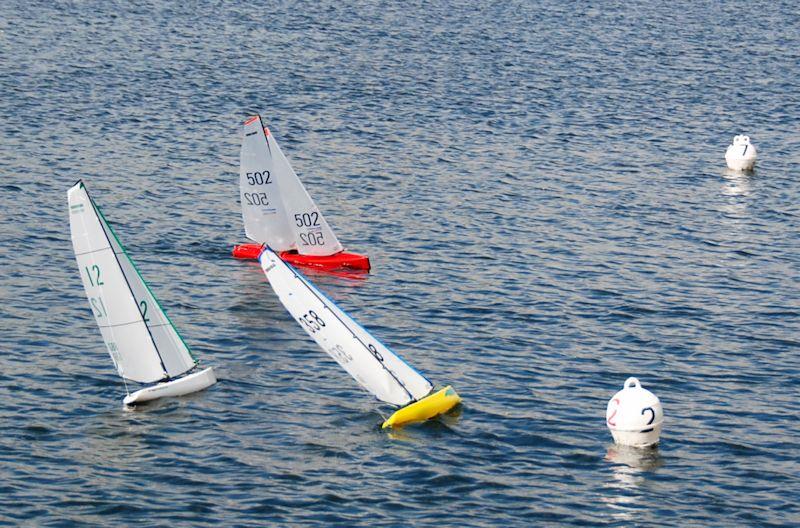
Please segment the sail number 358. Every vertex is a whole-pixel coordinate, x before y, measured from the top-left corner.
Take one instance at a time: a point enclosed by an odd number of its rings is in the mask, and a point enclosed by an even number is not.
[[[327,325],[325,323],[314,310],[309,310],[308,313],[298,317],[298,321],[312,334],[321,330],[321,329]]]

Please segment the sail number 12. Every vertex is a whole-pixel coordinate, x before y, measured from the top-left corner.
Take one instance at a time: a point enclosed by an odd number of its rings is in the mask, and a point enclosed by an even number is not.
[[[99,266],[95,264],[91,266],[91,271],[89,266],[85,266],[85,270],[88,278],[90,282],[91,286],[100,286],[105,284],[100,277],[101,274]]]

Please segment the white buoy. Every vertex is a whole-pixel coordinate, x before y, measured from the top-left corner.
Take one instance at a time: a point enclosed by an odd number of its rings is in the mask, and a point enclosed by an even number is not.
[[[733,142],[726,150],[725,158],[728,168],[738,171],[743,171],[752,170],[756,162],[757,154],[755,146],[751,144],[749,136],[745,135],[738,135],[734,137]]]
[[[663,410],[659,399],[651,392],[643,388],[637,378],[631,377],[625,381],[623,388],[612,397],[608,404],[606,414],[606,421],[614,439],[617,444],[638,447],[644,447],[658,443],[663,423]]]

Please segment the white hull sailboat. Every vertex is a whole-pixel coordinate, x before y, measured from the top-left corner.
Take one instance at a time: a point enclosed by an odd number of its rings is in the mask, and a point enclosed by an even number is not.
[[[79,182],[68,191],[71,236],[73,247],[87,297],[106,346],[119,374],[125,381],[127,396],[123,399],[126,406],[168,396],[185,395],[202,390],[217,382],[212,367],[201,370],[199,364],[140,274],[107,221],[88,193],[83,182]],[[132,393],[128,391],[128,381],[149,385]]]
[[[450,385],[434,393],[432,383],[363,328],[296,270],[286,263],[270,248],[264,248],[259,258],[261,265],[270,284],[287,310],[320,347],[334,359],[365,389],[381,401],[400,408],[383,423],[383,427],[396,427],[409,423],[427,420],[450,410],[460,402],[460,398]]]
[[[369,259],[365,256],[345,251],[331,228],[299,179],[271,133],[263,124],[260,116],[256,115],[248,119],[244,124],[240,163],[240,197],[246,236],[256,243],[238,245],[234,247],[233,254],[235,258],[258,258],[262,245],[266,244],[279,253],[281,258],[293,264],[326,269],[346,268],[366,271],[370,269]]]

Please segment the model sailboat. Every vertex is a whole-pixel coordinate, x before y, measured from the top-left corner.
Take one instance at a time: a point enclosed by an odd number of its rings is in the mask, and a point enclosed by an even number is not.
[[[88,193],[83,182],[79,182],[68,191],[71,237],[86,294],[105,343],[119,374],[126,380],[150,385],[127,395],[123,402],[128,405],[164,397],[184,395],[202,390],[217,382],[211,366],[202,370],[187,346],[128,256],[116,235]]]
[[[345,251],[316,205],[300,181],[272,135],[262,122],[260,116],[254,116],[245,121],[240,163],[240,196],[246,236],[257,243],[234,246],[233,256],[237,258],[258,258],[262,245],[266,244],[280,253],[281,258],[293,264],[327,269],[344,268],[370,270],[369,257]]]
[[[270,248],[264,248],[259,258],[261,265],[272,287],[285,307],[311,337],[353,377],[362,387],[384,402],[401,408],[382,424],[384,428],[425,420],[446,412],[461,402],[458,394],[449,386],[434,393],[432,383],[384,345],[357,323],[292,267],[284,262]]]

